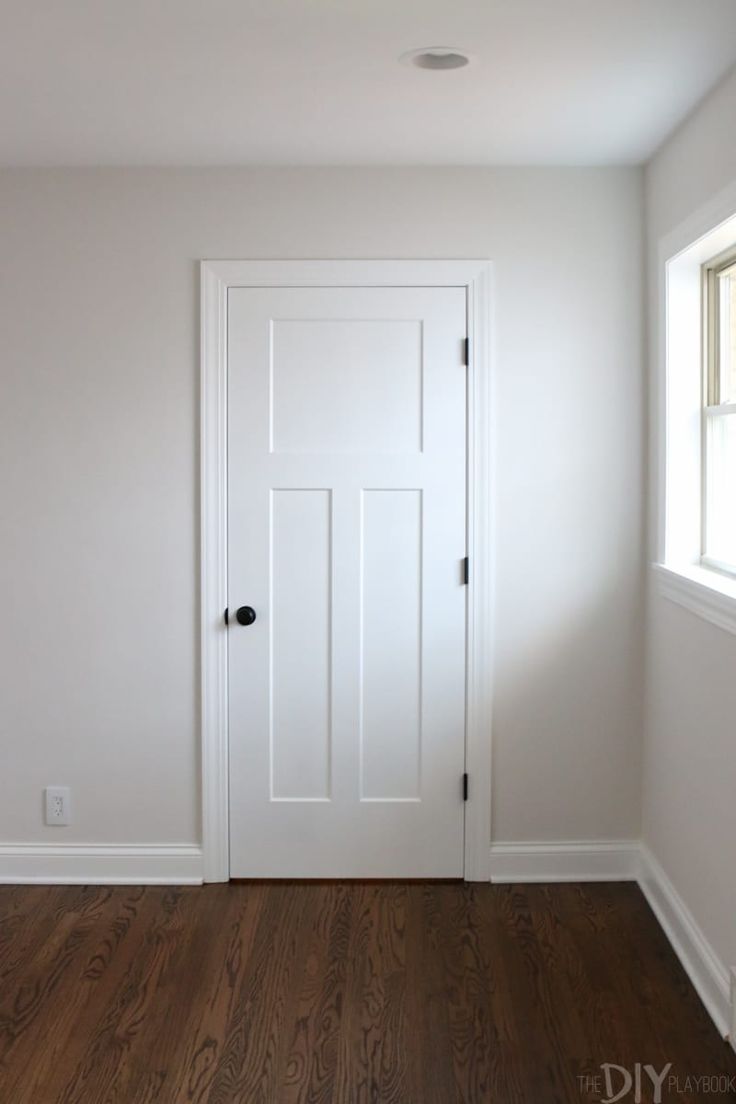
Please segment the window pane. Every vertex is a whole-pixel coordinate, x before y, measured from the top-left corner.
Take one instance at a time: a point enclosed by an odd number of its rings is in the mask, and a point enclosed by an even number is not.
[[[719,315],[719,347],[718,351],[720,378],[720,403],[736,403],[736,271],[732,268],[718,277],[719,301],[718,305]]]
[[[706,554],[736,568],[736,414],[712,415],[707,421]]]

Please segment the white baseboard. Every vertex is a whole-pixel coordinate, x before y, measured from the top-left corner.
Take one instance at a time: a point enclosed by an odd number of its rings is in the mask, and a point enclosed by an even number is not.
[[[61,845],[29,844],[0,844],[0,884],[201,884],[203,880],[202,848],[194,845],[102,845],[80,844]]]
[[[552,842],[515,842],[493,843],[491,847],[491,882],[499,883],[638,880],[640,847],[637,841],[556,841]]]
[[[725,1037],[730,1035],[732,1014],[729,971],[721,962],[688,908],[658,862],[647,848],[642,845],[640,886],[658,920],[706,1008],[721,1034]]]

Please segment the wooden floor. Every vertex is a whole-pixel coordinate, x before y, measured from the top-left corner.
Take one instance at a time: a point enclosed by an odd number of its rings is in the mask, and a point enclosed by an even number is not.
[[[255,884],[198,888],[0,887],[0,1101],[4,1104],[142,1104],[146,1102],[404,1104],[574,1104],[606,1097],[599,1064],[651,1063],[658,1070],[669,1062],[682,1090],[688,1077],[721,1077],[732,1086],[719,1095],[666,1090],[661,1100],[689,1104],[736,1100],[736,1057],[712,1025],[638,889],[634,885],[470,886],[459,884]]]

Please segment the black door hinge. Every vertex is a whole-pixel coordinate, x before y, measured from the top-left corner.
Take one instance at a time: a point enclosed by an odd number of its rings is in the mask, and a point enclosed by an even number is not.
[[[464,773],[462,777],[463,799],[466,802],[468,799],[468,773]]]
[[[465,557],[462,562],[462,577],[463,585],[468,585],[469,581],[469,557]]]
[[[463,339],[463,363],[466,368],[469,364],[469,338],[467,337]]]
[[[229,616],[228,609],[227,607],[224,611],[224,622],[226,626],[229,624]]]

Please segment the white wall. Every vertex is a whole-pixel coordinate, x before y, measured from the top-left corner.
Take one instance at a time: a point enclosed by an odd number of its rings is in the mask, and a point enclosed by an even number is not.
[[[736,964],[736,889],[734,840],[736,835],[736,638],[653,592],[649,597],[648,680],[644,766],[643,836],[724,964]],[[656,294],[658,241],[736,179],[736,143],[732,140],[736,112],[736,77],[735,73],[719,87],[662,148],[646,170],[652,370],[656,372],[660,324]],[[654,557],[655,498],[652,494],[651,550]]]
[[[635,838],[639,831],[639,755],[642,651],[641,504],[642,454],[641,261],[642,177],[640,170],[378,170],[7,171],[0,174],[1,508],[0,841],[190,842],[199,839],[197,606],[198,598],[198,259],[209,257],[491,257],[497,265],[498,585],[494,781],[494,839]],[[65,831],[42,826],[41,789],[49,781],[73,786],[75,823]]]

